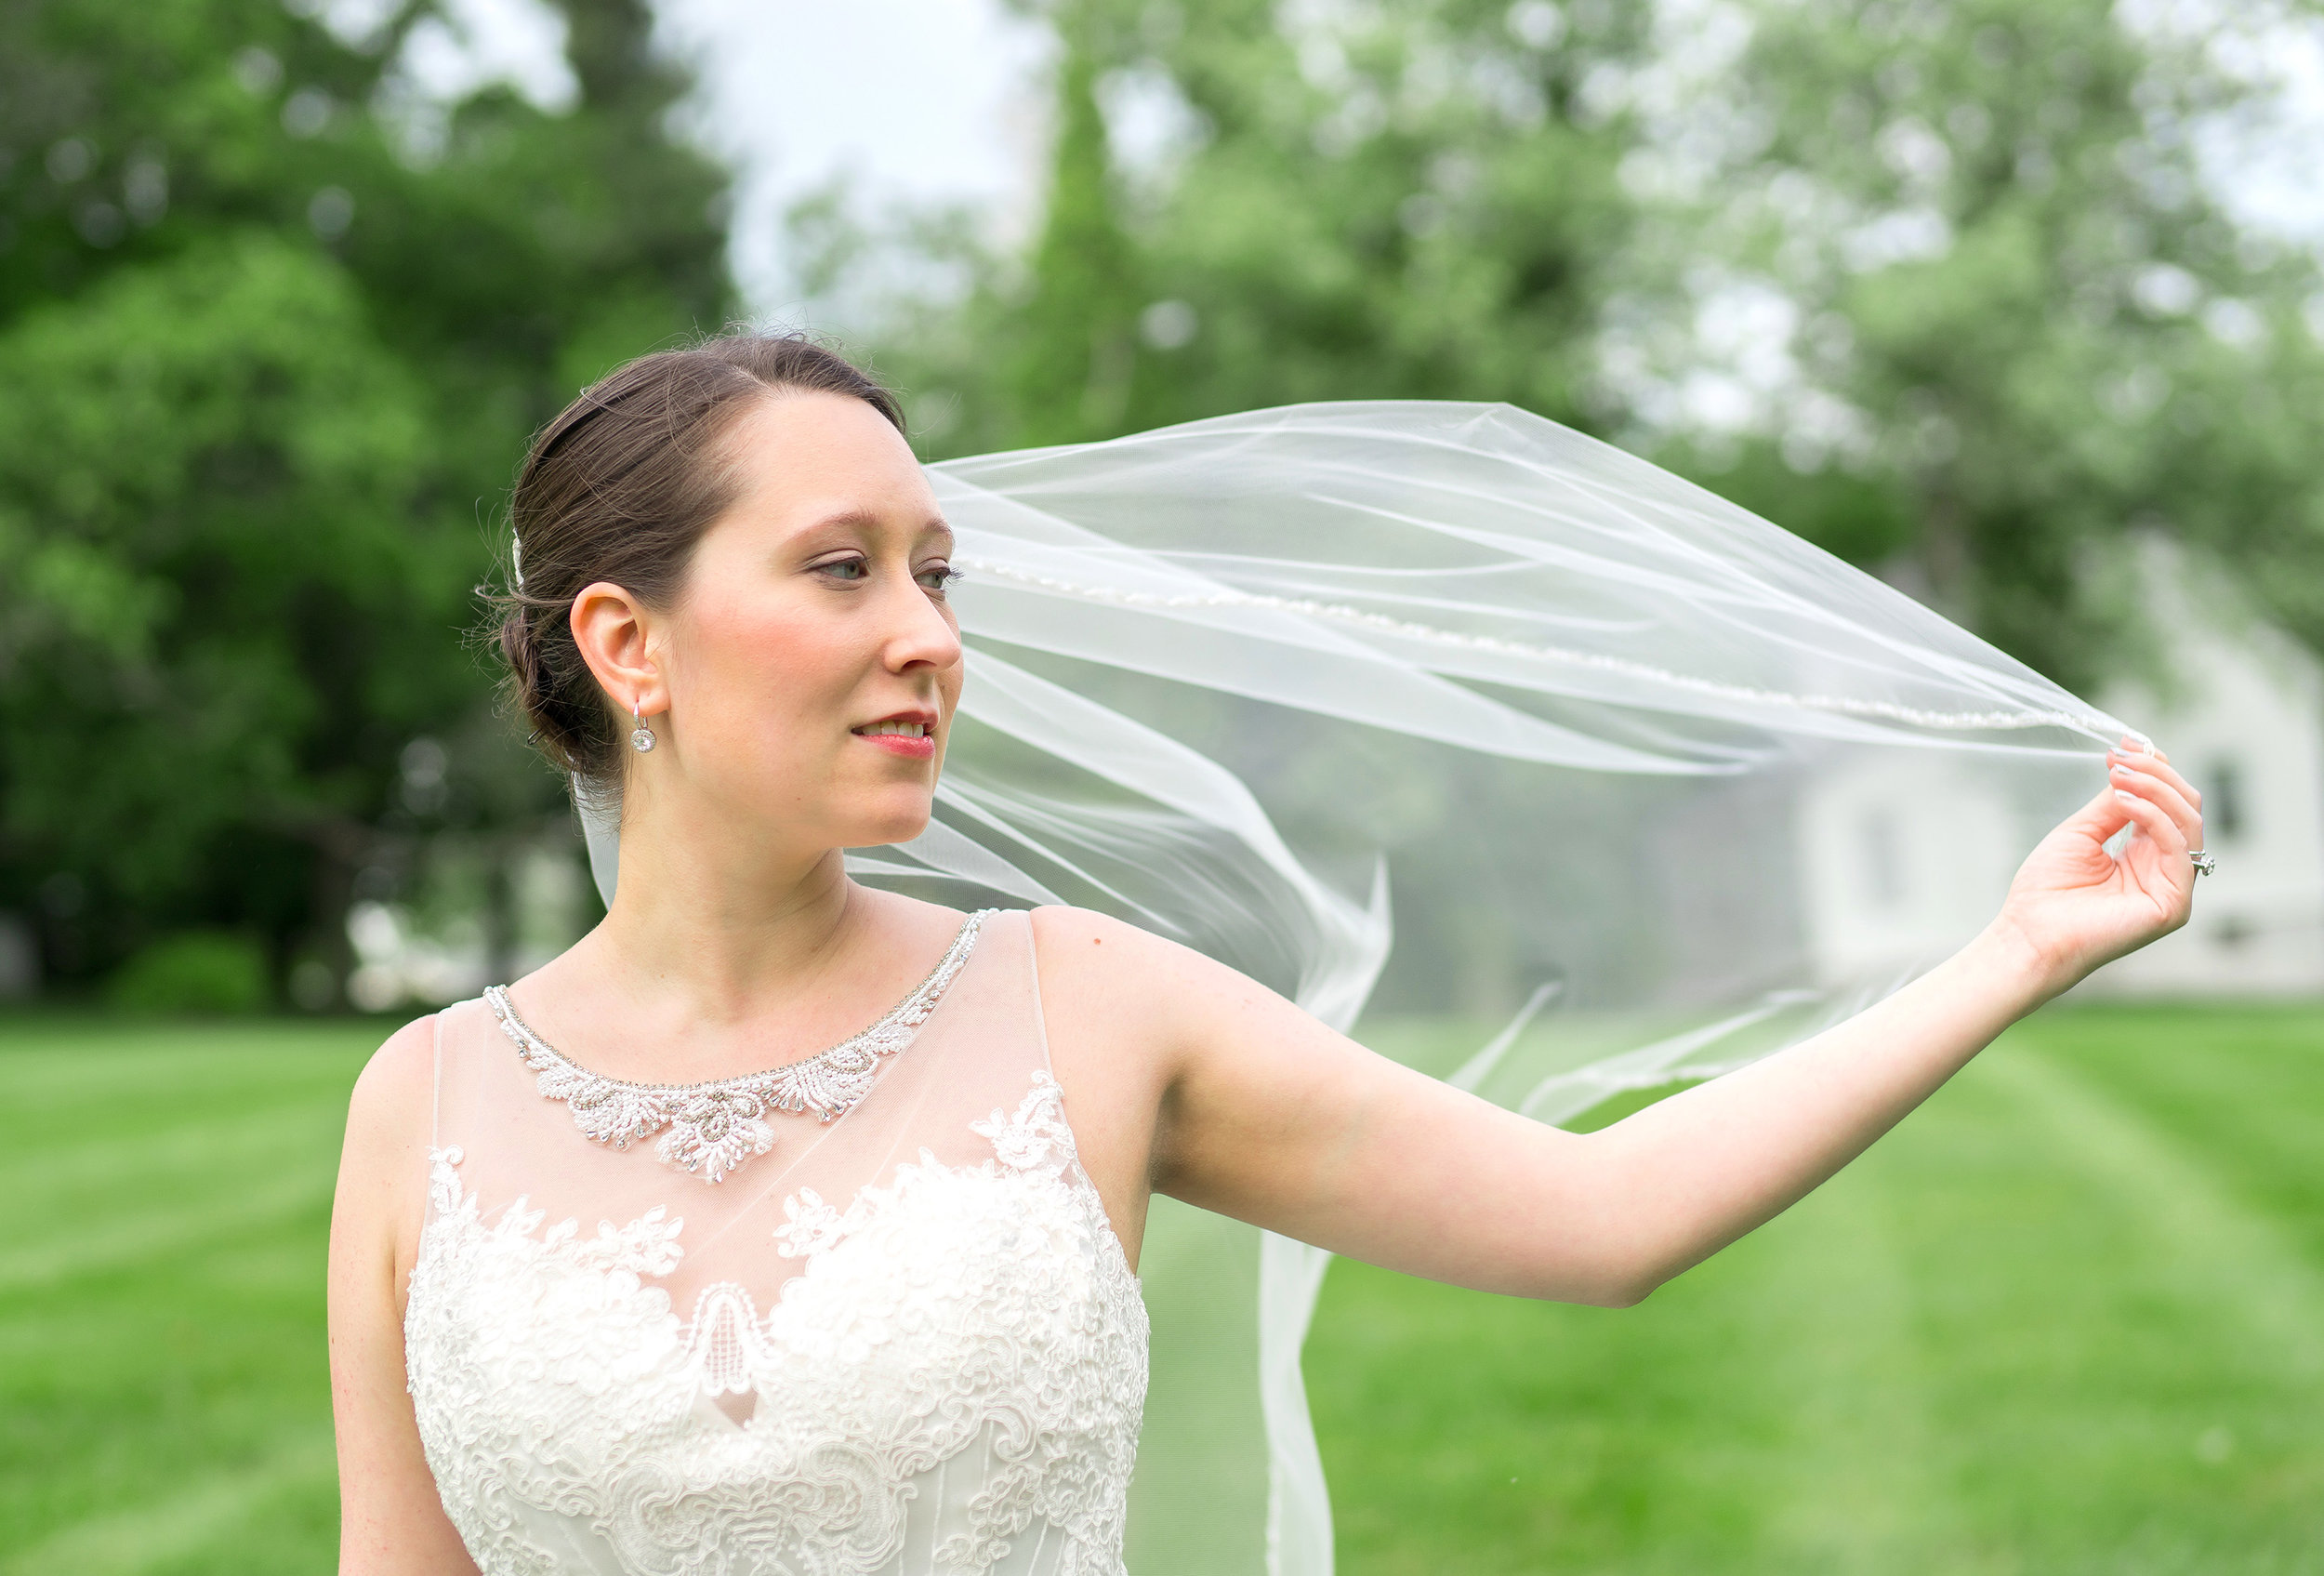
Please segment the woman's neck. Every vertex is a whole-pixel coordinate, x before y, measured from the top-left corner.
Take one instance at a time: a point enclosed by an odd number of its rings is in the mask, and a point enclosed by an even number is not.
[[[841,850],[808,841],[741,835],[746,823],[693,803],[640,798],[626,807],[622,827],[618,888],[604,921],[567,956],[633,1000],[680,996],[691,1014],[709,1023],[746,1021],[793,995],[800,983],[823,977],[865,923],[867,894],[846,878]]]
[[[518,1004],[546,1039],[608,1076],[684,1083],[759,1068],[814,1052],[856,1031],[909,990],[951,939],[959,917],[944,907],[860,887],[846,876],[842,849],[707,805],[638,797],[624,809],[617,893],[604,920],[567,952],[517,984]]]

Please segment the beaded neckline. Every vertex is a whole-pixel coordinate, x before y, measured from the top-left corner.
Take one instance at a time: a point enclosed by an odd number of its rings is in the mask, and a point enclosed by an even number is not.
[[[519,1016],[503,986],[489,987],[483,995],[546,1097],[565,1102],[584,1136],[625,1150],[631,1141],[662,1132],[655,1153],[662,1161],[714,1183],[774,1146],[773,1129],[763,1118],[772,1111],[813,1112],[825,1123],[849,1111],[869,1093],[880,1060],[904,1049],[968,960],[990,909],[970,914],[944,955],[918,986],[868,1028],[813,1055],[763,1071],[691,1084],[647,1084],[607,1078],[582,1067],[545,1041]]]

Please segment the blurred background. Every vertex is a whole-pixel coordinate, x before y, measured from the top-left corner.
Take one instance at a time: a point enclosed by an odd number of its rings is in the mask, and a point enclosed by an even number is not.
[[[0,1569],[316,1569],[332,1528],[317,1254],[346,1083],[390,1023],[552,956],[598,917],[566,798],[499,705],[476,590],[505,562],[505,495],[529,431],[614,364],[736,320],[822,331],[904,391],[926,457],[1086,439],[1292,400],[1393,397],[1509,401],[1643,453],[1869,569],[2155,735],[2204,787],[2222,865],[2190,929],[2094,981],[2089,996],[2023,1030],[2024,1049],[1802,1210],[1634,1316],[1540,1309],[1335,1270],[1310,1358],[1350,1570],[2324,1570],[2324,1199],[2307,1114],[2324,1106],[2324,20],[2291,0],[19,0],[0,9],[0,1079],[36,1119],[13,1160],[0,1278]],[[1838,807],[1848,846],[1802,877],[1818,945],[1843,952],[1946,874],[1917,869],[1883,820]],[[1457,981],[1402,1033],[1481,1037],[1514,986]]]

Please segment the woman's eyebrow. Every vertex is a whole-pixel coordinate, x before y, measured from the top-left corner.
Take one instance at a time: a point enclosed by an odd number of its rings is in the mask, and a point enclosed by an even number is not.
[[[804,536],[822,532],[848,529],[876,533],[883,528],[883,523],[878,515],[865,510],[850,510],[825,516],[800,529],[798,535]],[[915,532],[916,540],[935,536],[948,549],[956,540],[951,525],[941,517],[933,517],[922,523]]]
[[[839,511],[818,519],[799,529],[797,535],[803,536],[821,532],[847,529],[861,531],[878,529],[881,523],[875,514],[858,509]]]

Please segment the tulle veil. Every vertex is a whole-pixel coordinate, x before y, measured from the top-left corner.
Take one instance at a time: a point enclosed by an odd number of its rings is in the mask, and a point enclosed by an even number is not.
[[[1952,949],[1990,915],[2022,854],[2102,780],[2101,752],[2129,729],[1882,582],[1640,458],[1506,405],[1382,401],[1305,404],[1216,418],[1101,443],[989,455],[928,468],[957,541],[967,681],[930,828],[911,843],[850,852],[856,877],[968,906],[1072,903],[1109,912],[1221,958],[1378,1048],[1545,1121],[1569,1122],[1620,1094],[1716,1075],[1858,1009]],[[1153,1383],[1130,1512],[1132,1571],[1323,1576],[1332,1569],[1330,1510],[1299,1358],[1328,1254],[1157,1198],[1140,1268],[1155,1327]],[[618,806],[584,802],[594,873],[610,901],[616,868]],[[1411,1031],[1419,1021],[1479,1025],[1473,1033]]]

